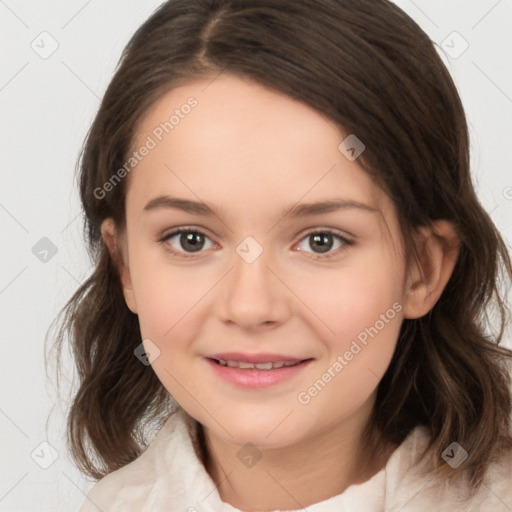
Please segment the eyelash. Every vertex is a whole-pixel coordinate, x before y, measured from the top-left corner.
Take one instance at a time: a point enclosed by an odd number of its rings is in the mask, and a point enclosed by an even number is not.
[[[318,253],[307,253],[315,255],[313,259],[320,260],[324,260],[336,256],[341,251],[354,244],[352,240],[347,239],[338,232],[331,229],[327,228],[308,232],[300,239],[300,242],[308,237],[317,234],[324,234],[331,235],[342,242],[342,246],[331,252],[322,255]],[[196,228],[191,228],[184,227],[173,230],[159,239],[159,243],[164,246],[165,250],[169,251],[172,255],[184,258],[193,258],[195,253],[188,253],[180,251],[177,251],[170,247],[166,242],[170,239],[179,234],[186,233],[191,233],[200,234],[209,239],[208,235],[201,230]],[[198,254],[204,251],[198,251]],[[190,254],[185,257],[184,254]]]

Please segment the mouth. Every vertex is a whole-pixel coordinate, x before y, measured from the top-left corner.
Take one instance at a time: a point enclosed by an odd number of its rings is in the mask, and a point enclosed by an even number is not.
[[[310,358],[304,359],[275,354],[256,354],[224,353],[211,355],[205,358],[215,375],[225,381],[240,388],[253,389],[266,388],[280,384],[301,374],[304,370],[314,359]]]
[[[254,363],[242,361],[229,360],[209,358],[214,362],[222,366],[233,368],[245,369],[250,370],[260,370],[267,371],[280,368],[296,366],[310,359],[304,360],[292,361],[282,361],[259,363]]]

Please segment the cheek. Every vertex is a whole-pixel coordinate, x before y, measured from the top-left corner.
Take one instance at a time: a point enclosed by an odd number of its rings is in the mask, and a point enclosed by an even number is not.
[[[212,276],[205,276],[201,273],[193,273],[178,265],[167,265],[162,249],[154,250],[146,249],[142,246],[134,249],[130,255],[130,272],[137,308],[142,337],[158,340],[162,342],[178,329],[194,307],[205,295],[211,285]]]
[[[179,267],[172,268],[161,263],[150,265],[145,263],[143,267],[137,267],[132,259],[134,269],[132,280],[137,301],[139,324],[143,340],[149,339],[158,349],[158,356],[151,364],[153,370],[171,396],[181,404],[190,404],[190,395],[201,396],[201,381],[197,378],[198,370],[190,364],[197,364],[198,360],[193,356],[198,353],[193,341],[199,338],[204,321],[201,316],[204,310],[213,307],[209,300],[208,292],[215,282],[212,275],[188,272]],[[147,348],[152,348],[150,343]]]
[[[342,416],[350,415],[363,405],[375,391],[390,363],[395,349],[403,317],[399,289],[388,282],[388,287],[378,288],[377,284],[384,285],[385,279],[371,280],[368,274],[363,282],[354,275],[337,284],[347,284],[346,291],[331,282],[332,298],[324,293],[323,299],[312,306],[322,313],[322,320],[334,333],[325,334],[326,328],[319,326],[315,334],[323,343],[324,355],[323,362],[315,373],[298,392],[296,398],[306,414],[317,414],[335,422]]]
[[[197,303],[202,302],[208,290],[204,283],[189,281],[182,283],[178,277],[154,275],[155,279],[146,273],[141,283],[134,289],[136,294],[139,320],[142,335],[166,343],[166,339],[175,338],[177,333],[187,328],[189,337],[192,333],[191,328],[197,324],[197,312],[200,308],[194,308]],[[187,321],[194,318],[193,322]]]
[[[159,349],[159,356],[152,364],[153,369],[166,388],[178,401],[190,399],[188,392],[199,393],[197,374],[201,372],[201,367],[194,366],[202,363],[202,352],[195,341],[204,337],[204,328],[211,313],[215,308],[215,286],[219,280],[218,273],[209,268],[194,268],[177,265],[169,265],[159,257],[149,262],[150,255],[145,258],[141,251],[140,255],[130,261],[133,270],[132,281],[137,302],[138,316],[142,339],[149,339]],[[183,384],[189,392],[183,391]]]
[[[345,345],[361,333],[364,339],[365,330],[377,325],[378,331],[390,336],[397,333],[401,319],[402,283],[401,267],[382,258],[362,258],[355,264],[348,265],[338,271],[318,272],[313,275],[304,274],[293,281],[297,283],[296,294],[317,317],[316,321],[309,324],[318,326],[316,336],[330,340],[329,344],[337,350],[343,350]]]
[[[301,285],[298,295],[307,299],[307,305],[320,319],[308,324],[315,329],[314,336],[322,340],[325,354],[325,364],[310,383],[311,395],[305,388],[302,403],[314,398],[320,408],[324,406],[329,410],[329,401],[336,397],[343,397],[343,403],[349,408],[359,406],[375,389],[388,367],[394,352],[403,317],[402,310],[401,266],[382,258],[362,258],[359,262],[335,273],[331,272],[297,280]]]

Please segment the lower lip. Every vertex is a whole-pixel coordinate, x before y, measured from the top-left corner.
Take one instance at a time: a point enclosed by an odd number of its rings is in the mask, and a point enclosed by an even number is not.
[[[247,369],[236,368],[220,365],[211,359],[207,359],[207,361],[219,377],[233,384],[244,388],[257,389],[270,387],[278,384],[299,374],[313,360],[306,360],[296,365],[292,366],[269,370]]]

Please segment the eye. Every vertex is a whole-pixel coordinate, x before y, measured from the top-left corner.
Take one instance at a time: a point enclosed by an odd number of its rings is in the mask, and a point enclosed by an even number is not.
[[[328,258],[334,256],[339,252],[338,249],[342,250],[348,246],[352,245],[353,241],[349,240],[340,234],[334,231],[327,229],[309,232],[301,241],[298,246],[300,251],[311,252],[304,248],[304,245],[308,246],[312,249],[316,259]]]
[[[201,252],[205,249],[209,249],[217,246],[209,238],[206,234],[199,230],[185,227],[181,227],[172,231],[161,238],[159,241],[166,249],[176,256],[185,257]],[[316,259],[325,259],[336,255],[347,246],[353,245],[353,241],[330,229],[324,229],[311,232],[302,238],[298,246],[299,250],[305,252],[310,252],[305,246],[311,248]]]
[[[159,240],[170,252],[177,255],[190,254],[200,252],[204,249],[212,248],[214,245],[206,234],[196,229],[186,228],[179,228],[167,234]]]

